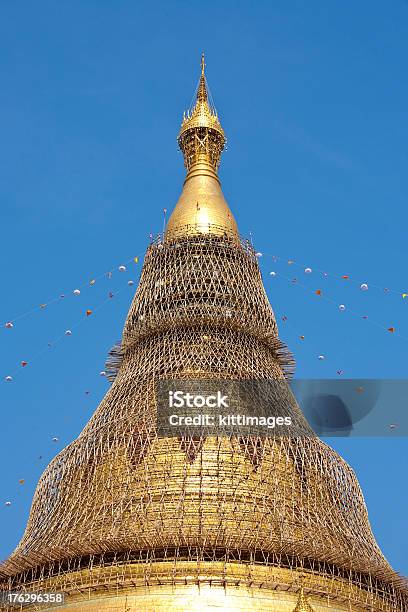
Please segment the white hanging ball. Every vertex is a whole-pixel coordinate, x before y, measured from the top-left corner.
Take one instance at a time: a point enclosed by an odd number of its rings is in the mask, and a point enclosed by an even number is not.
[[[6,501],[5,504],[5,506],[11,506],[12,502],[11,504],[11,501]]]
[[[318,358],[320,360],[324,360],[325,358],[325,356],[323,355],[319,355]]]
[[[127,284],[130,286],[133,286],[134,285],[134,281],[133,280],[129,280]]]
[[[6,376],[5,379],[8,383],[9,382],[13,381],[13,380],[12,376]]]
[[[54,442],[58,442],[59,440],[59,438],[57,437],[53,437],[52,440]]]
[[[79,289],[75,289],[73,292],[74,295],[79,296],[81,292]]]
[[[339,305],[339,310],[341,311],[345,311],[346,307],[344,304],[340,304],[342,305]]]
[[[261,252],[257,252],[256,255],[256,257],[262,257],[263,254]]]
[[[306,267],[304,271],[307,275],[308,274],[312,273],[312,269],[308,267],[307,268]]]
[[[69,336],[72,335],[72,331],[70,330],[66,330],[65,335]]]
[[[13,323],[11,322],[7,322],[5,325],[6,328],[9,329],[13,328]]]
[[[120,272],[124,272],[126,271],[126,267],[124,265],[120,265],[118,269]]]
[[[363,291],[367,291],[368,289],[368,285],[367,283],[363,283],[360,285],[360,289]]]
[[[105,371],[101,371],[100,374],[100,376],[105,377],[106,376],[106,372]]]
[[[270,275],[274,277],[278,274],[274,271],[271,271],[270,274]]]

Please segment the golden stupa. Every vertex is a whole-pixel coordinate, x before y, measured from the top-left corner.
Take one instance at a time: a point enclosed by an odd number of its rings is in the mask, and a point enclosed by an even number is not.
[[[0,566],[0,589],[16,592],[60,591],[66,594],[63,607],[43,606],[39,609],[96,612],[178,610],[339,611],[407,611],[408,605],[407,585],[389,566],[372,536],[364,499],[353,471],[339,455],[316,437],[305,434],[310,430],[297,404],[292,407],[299,435],[285,438],[231,437],[158,437],[156,430],[156,385],[160,379],[286,380],[294,367],[291,355],[279,339],[275,317],[264,289],[256,255],[251,243],[241,238],[220,186],[218,168],[226,137],[209,97],[203,62],[194,108],[185,115],[178,138],[187,171],[183,190],[163,235],[152,241],[146,252],[140,282],[128,314],[120,344],[112,351],[108,372],[113,384],[80,436],[55,457],[39,480],[25,534],[13,554]]]

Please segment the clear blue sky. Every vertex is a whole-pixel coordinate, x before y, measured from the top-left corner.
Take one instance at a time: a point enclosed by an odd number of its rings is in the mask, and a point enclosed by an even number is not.
[[[185,175],[175,139],[183,109],[189,105],[198,77],[200,52],[206,50],[208,81],[230,143],[221,168],[224,191],[244,235],[252,233],[257,249],[380,286],[363,294],[355,286],[328,279],[324,290],[334,303],[320,299],[285,280],[296,274],[283,263],[274,264],[266,255],[261,259],[267,290],[280,322],[281,335],[296,355],[299,377],[333,377],[340,368],[349,377],[407,377],[408,300],[403,301],[397,292],[407,290],[407,108],[408,3],[402,0],[345,2],[261,1],[157,2],[65,1],[53,2],[2,3],[0,10],[0,96],[1,318],[3,322],[45,302],[144,252],[150,232],[162,231],[162,208],[172,209]],[[36,482],[51,457],[78,434],[105,393],[108,384],[99,374],[110,346],[118,339],[134,288],[127,286],[128,277],[136,280],[141,267],[131,263],[130,271],[99,281],[76,298],[71,296],[16,322],[13,330],[0,329],[0,377],[16,370],[13,383],[1,383],[0,557],[6,557],[21,536]],[[407,439],[377,439],[334,440],[333,444],[356,470],[366,498],[373,530],[386,556],[397,570],[408,575],[407,546]],[[313,291],[324,282],[315,272],[306,281]],[[70,328],[74,333],[48,348],[47,343]],[[368,322],[348,310],[370,312]],[[397,327],[394,335],[372,322]],[[75,327],[89,307],[95,313]],[[382,286],[396,288],[397,294],[384,294]],[[339,313],[336,303],[347,303],[347,312]],[[97,311],[110,290],[115,294]],[[274,279],[267,274],[275,268],[280,274]],[[30,362],[24,370],[18,365],[22,359]]]

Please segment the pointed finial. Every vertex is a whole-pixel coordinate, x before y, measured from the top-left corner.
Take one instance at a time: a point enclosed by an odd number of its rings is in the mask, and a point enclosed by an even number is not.
[[[205,72],[205,58],[204,53],[202,53],[201,60],[201,73],[197,94],[197,100],[203,102],[208,102],[208,97],[206,81]]]
[[[297,604],[293,612],[314,612],[312,606],[308,603],[307,599],[304,594],[304,589],[302,585],[300,591],[300,592]]]

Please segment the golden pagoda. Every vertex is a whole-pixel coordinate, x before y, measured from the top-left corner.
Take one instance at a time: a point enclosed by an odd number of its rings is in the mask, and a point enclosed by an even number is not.
[[[178,139],[187,171],[184,187],[164,233],[153,240],[147,249],[139,284],[125,323],[121,343],[112,352],[107,370],[112,385],[80,436],[55,457],[39,480],[24,536],[8,560],[0,566],[0,589],[16,592],[65,592],[65,604],[35,609],[95,612],[176,610],[341,611],[408,611],[407,583],[390,568],[372,535],[364,499],[353,471],[337,453],[313,435],[297,404],[291,408],[297,429],[292,437],[222,436],[158,436],[156,426],[156,388],[160,380],[287,380],[292,375],[293,359],[279,338],[274,314],[265,292],[256,254],[250,242],[241,238],[235,221],[222,192],[217,172],[226,137],[209,97],[203,58],[195,105],[184,117]]]

